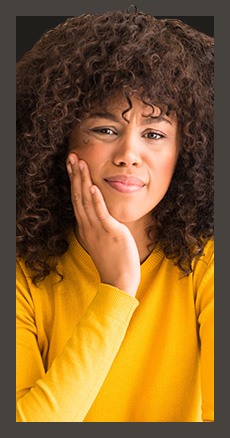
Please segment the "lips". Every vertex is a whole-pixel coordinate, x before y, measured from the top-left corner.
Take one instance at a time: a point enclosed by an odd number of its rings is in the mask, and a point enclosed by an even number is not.
[[[114,189],[122,193],[131,193],[139,191],[145,186],[144,182],[138,178],[133,176],[120,175],[116,175],[106,178],[105,177],[106,184],[107,183]]]

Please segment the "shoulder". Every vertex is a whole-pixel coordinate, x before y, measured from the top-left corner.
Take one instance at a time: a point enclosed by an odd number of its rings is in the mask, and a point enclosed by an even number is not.
[[[214,266],[214,239],[209,239],[211,240],[208,240],[204,247],[202,255],[199,258],[195,259],[193,266],[194,270],[194,272],[205,271],[209,268]]]

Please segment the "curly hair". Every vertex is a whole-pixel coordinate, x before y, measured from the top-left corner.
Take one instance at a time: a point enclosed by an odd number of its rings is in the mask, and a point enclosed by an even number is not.
[[[128,97],[135,90],[142,90],[141,99],[158,106],[167,114],[176,113],[179,125],[181,144],[177,165],[168,191],[152,212],[153,224],[146,230],[150,238],[153,230],[157,230],[158,240],[167,258],[172,258],[180,270],[187,276],[192,270],[192,262],[203,253],[205,244],[213,235],[213,203],[214,179],[213,175],[214,141],[214,49],[213,38],[196,30],[177,19],[157,18],[139,11],[111,11],[101,14],[87,14],[71,18],[45,33],[31,50],[27,52],[17,64],[17,257],[25,259],[26,263],[32,270],[34,283],[44,278],[57,267],[58,260],[68,249],[67,236],[75,218],[71,201],[70,184],[65,165],[70,135],[83,113],[89,111],[94,101],[100,104],[115,93],[122,92]]]

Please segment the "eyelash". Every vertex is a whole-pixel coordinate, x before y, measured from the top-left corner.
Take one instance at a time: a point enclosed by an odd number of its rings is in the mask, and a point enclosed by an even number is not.
[[[159,133],[154,131],[152,131],[144,135],[145,137],[149,135],[150,133],[150,135],[154,135],[154,138],[146,137],[149,139],[152,140],[159,140],[166,137],[165,136],[165,135]],[[156,136],[159,138],[155,138]]]
[[[113,134],[117,135],[115,134],[117,133],[110,128],[104,127],[100,127],[102,128],[94,128],[93,127],[92,132],[98,133],[111,135]],[[109,131],[112,133],[108,134],[108,132],[103,132],[105,131]]]
[[[108,135],[117,135],[117,134],[113,129],[106,127],[100,127],[98,128],[93,128],[91,131],[96,133]],[[144,137],[149,139],[152,140],[159,140],[166,137],[165,136],[165,135],[159,133],[154,131],[151,131],[146,134],[144,134]],[[154,137],[155,138],[148,137],[149,135],[153,135]],[[107,132],[110,131],[110,133]]]

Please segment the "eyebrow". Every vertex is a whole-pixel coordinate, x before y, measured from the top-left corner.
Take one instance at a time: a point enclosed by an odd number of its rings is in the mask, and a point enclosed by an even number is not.
[[[113,113],[105,112],[94,112],[96,113],[91,113],[89,116],[89,118],[103,118],[109,120],[111,120],[115,122],[119,122],[120,121],[120,117]],[[145,122],[146,124],[153,121],[164,121],[170,124],[172,124],[170,120],[165,118],[163,115],[155,116],[150,115],[148,116],[143,116],[143,119],[147,122]]]
[[[94,112],[96,113],[91,113],[89,116],[89,118],[104,118],[108,120],[112,120],[116,122],[119,122],[120,119],[119,118],[116,114],[107,112]]]

